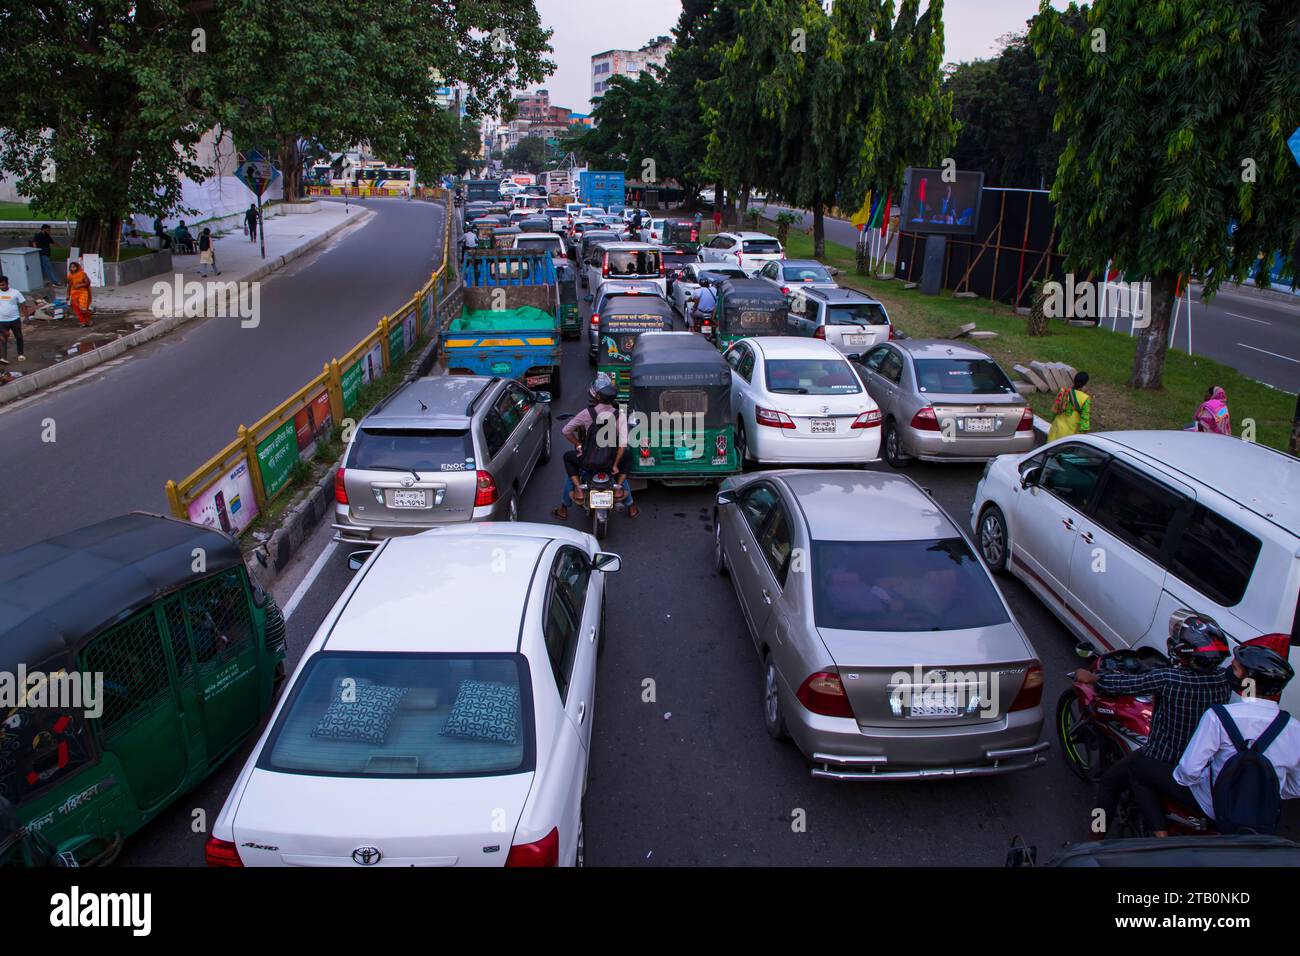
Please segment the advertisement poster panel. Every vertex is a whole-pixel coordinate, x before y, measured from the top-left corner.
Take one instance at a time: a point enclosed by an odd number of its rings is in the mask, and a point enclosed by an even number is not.
[[[247,528],[259,514],[252,484],[251,474],[246,460],[241,459],[238,464],[189,504],[187,512],[190,521],[237,535]]]
[[[298,460],[295,423],[292,419],[283,423],[257,446],[257,456],[266,498],[269,502],[287,483],[294,463]]]
[[[327,391],[323,390],[295,414],[294,425],[299,457],[305,460],[311,458],[315,453],[315,446],[318,439],[328,434],[333,426],[332,415]]]
[[[389,330],[389,353],[390,363],[395,365],[405,353],[406,349],[405,338],[405,322],[399,322]]]

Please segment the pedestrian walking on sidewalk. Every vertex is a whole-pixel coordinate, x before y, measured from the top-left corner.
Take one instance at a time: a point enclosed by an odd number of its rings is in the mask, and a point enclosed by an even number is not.
[[[257,207],[251,203],[244,216],[245,222],[245,230],[252,242],[256,242],[259,222],[259,217]]]
[[[1073,388],[1062,388],[1056,397],[1053,408],[1054,418],[1047,437],[1049,442],[1082,432],[1087,434],[1091,427],[1091,397],[1081,389],[1089,382],[1089,374],[1081,371],[1075,375]]]
[[[78,262],[70,262],[68,266],[68,294],[70,306],[81,327],[89,327],[93,324],[90,311],[92,296],[90,279],[88,275]]]
[[[50,224],[44,224],[32,239],[29,246],[40,249],[40,263],[43,279],[53,286],[60,285],[52,269],[51,252],[53,242]]]
[[[11,290],[7,277],[0,275],[0,364],[8,365],[8,340],[10,335],[15,336],[18,352],[17,359],[21,362],[26,360],[22,330],[22,319],[33,311],[33,307],[27,304],[24,296],[17,289]]]
[[[221,275],[220,271],[217,267],[215,259],[215,250],[210,229],[205,227],[201,232],[198,241],[200,275],[206,276],[210,265],[215,275]]]

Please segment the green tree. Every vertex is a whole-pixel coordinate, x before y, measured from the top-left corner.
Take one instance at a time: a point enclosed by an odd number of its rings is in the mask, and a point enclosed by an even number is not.
[[[539,136],[526,136],[516,145],[505,151],[504,160],[507,167],[511,169],[524,171],[535,174],[543,170],[550,157],[550,152],[544,139]]]
[[[1243,282],[1259,253],[1293,249],[1300,234],[1300,178],[1284,140],[1300,123],[1300,11],[1293,0],[1101,0],[1089,10],[1059,14],[1044,1],[1029,36],[1045,70],[1044,86],[1059,98],[1054,127],[1066,137],[1052,192],[1067,268],[1088,273],[1110,260],[1122,271],[1151,277],[1150,324],[1140,331],[1129,385],[1145,389],[1161,388],[1173,299],[1179,274],[1201,274],[1208,296],[1225,280]],[[1085,31],[1077,34],[1068,24],[1072,16],[1084,17]],[[1287,268],[1295,275],[1294,252]]]

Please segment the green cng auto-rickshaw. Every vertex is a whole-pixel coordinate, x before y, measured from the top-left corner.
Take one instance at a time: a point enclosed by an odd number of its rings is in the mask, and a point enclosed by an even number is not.
[[[473,228],[480,245],[491,246],[494,232],[500,228],[504,228],[508,223],[508,218],[493,214],[489,214],[476,218],[473,223]]]
[[[608,374],[618,387],[618,400],[626,403],[629,393],[629,374],[637,338],[646,331],[672,331],[674,316],[671,306],[660,297],[648,296],[617,296],[607,301],[599,317],[596,362],[598,371]]]
[[[740,464],[734,441],[735,424],[730,408],[731,370],[723,356],[703,338],[691,332],[655,332],[641,334],[635,343],[630,374],[629,418],[631,425],[629,444],[631,476],[674,484],[697,484],[738,473]]]
[[[582,330],[582,322],[577,293],[575,269],[566,262],[562,263],[556,262],[556,273],[559,290],[559,309],[561,336],[569,340],[579,338]]]
[[[513,248],[516,237],[522,234],[522,230],[517,226],[511,225],[494,229],[492,232],[491,244],[493,248],[509,250]]]
[[[713,336],[716,344],[723,351],[740,338],[783,335],[788,334],[789,303],[777,287],[760,279],[729,279],[715,286],[716,299]]]
[[[666,246],[675,246],[690,254],[698,254],[700,245],[700,225],[693,220],[687,219],[670,219],[664,224],[662,244]]]
[[[285,623],[273,599],[249,578],[237,540],[217,530],[169,518],[139,513],[118,517],[0,556],[0,671],[24,677],[16,694],[13,682],[0,688],[0,866],[90,865],[111,862],[125,840],[216,769],[262,723],[283,673]]]

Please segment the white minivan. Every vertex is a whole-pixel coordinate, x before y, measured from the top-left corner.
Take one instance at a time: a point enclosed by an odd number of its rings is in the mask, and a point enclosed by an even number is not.
[[[970,519],[981,553],[993,571],[1007,570],[1026,583],[1075,635],[1102,651],[1147,645],[1164,652],[1171,616],[1183,608],[1212,617],[1237,642],[1275,633],[1288,637],[1292,667],[1300,665],[1300,460],[1261,445],[1224,436],[1178,431],[1126,431],[1071,436],[1024,455],[1003,455],[990,462],[976,491]],[[1283,696],[1283,706],[1295,713],[1300,706],[1300,682],[1291,682]]]
[[[619,241],[605,241],[590,247],[584,254],[584,261],[579,268],[584,269],[592,300],[600,297],[602,285],[611,282],[619,283],[654,284],[662,298],[667,298],[666,278],[662,250],[658,245],[646,243]]]

